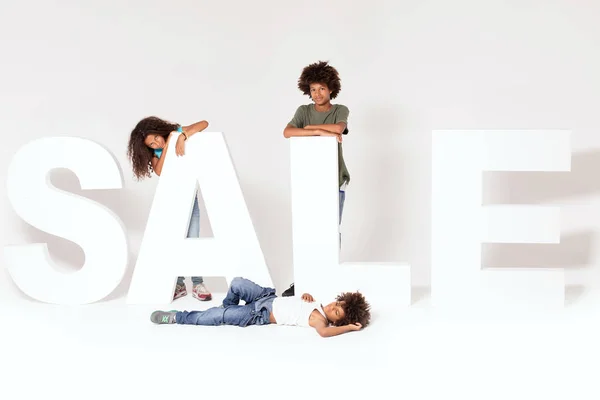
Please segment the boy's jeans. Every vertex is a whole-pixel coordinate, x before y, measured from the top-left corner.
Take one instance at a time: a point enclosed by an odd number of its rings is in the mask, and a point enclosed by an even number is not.
[[[339,245],[341,249],[341,224],[343,209],[345,201],[345,190],[340,189],[339,192],[339,227],[338,229],[340,230],[339,235]]]
[[[339,190],[339,224],[341,224],[343,209],[345,201],[345,190]]]
[[[247,279],[236,277],[232,281],[226,296],[221,307],[214,307],[203,311],[177,312],[176,317],[176,323],[181,324],[204,325],[234,325],[244,327],[250,325],[262,325],[269,324],[269,319],[272,308],[272,303],[275,297],[275,289],[262,287]],[[240,300],[244,301],[246,305],[239,305]]]
[[[194,202],[192,213],[190,220],[187,236],[189,238],[198,238],[200,229],[199,221],[200,215],[199,211],[198,198],[196,194]],[[203,283],[203,277],[191,277],[193,285],[197,285],[198,284]],[[184,285],[184,277],[178,277],[177,285]]]

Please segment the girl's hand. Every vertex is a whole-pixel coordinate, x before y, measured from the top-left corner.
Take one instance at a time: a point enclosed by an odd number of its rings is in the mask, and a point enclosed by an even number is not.
[[[183,156],[185,153],[185,139],[183,135],[179,135],[177,139],[176,146],[176,152],[177,156]]]

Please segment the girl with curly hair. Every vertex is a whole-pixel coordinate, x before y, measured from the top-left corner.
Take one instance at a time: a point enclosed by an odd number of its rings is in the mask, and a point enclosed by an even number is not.
[[[127,154],[132,166],[134,174],[138,180],[151,177],[153,172],[160,177],[165,159],[162,151],[167,149],[172,138],[176,136],[176,154],[182,157],[185,153],[185,141],[190,137],[207,128],[209,122],[201,121],[188,126],[183,126],[152,116],[143,119],[137,123],[130,135]],[[192,277],[193,291],[192,296],[201,301],[211,300],[212,296],[203,281],[203,277]],[[199,212],[198,199],[196,195],[189,225],[187,237],[199,238]],[[187,295],[184,277],[178,277],[175,292],[173,298],[174,300]]]
[[[339,219],[341,225],[342,214],[346,196],[346,188],[350,181],[350,176],[344,160],[342,148],[342,135],[348,134],[348,122],[349,110],[346,106],[339,104],[332,104],[331,100],[336,98],[341,90],[341,81],[337,70],[325,61],[321,61],[309,65],[304,68],[298,81],[298,89],[310,98],[313,103],[299,106],[296,111],[294,116],[285,128],[283,133],[285,138],[304,136],[332,136],[337,138],[338,144]],[[294,283],[281,295],[286,296],[294,296]]]

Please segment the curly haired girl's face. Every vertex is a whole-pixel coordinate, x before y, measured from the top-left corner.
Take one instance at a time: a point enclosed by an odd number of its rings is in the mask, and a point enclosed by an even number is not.
[[[310,86],[310,95],[315,104],[320,105],[324,105],[330,102],[330,98],[331,92],[326,84],[320,83],[311,83]]]
[[[163,149],[166,143],[164,138],[160,135],[151,134],[145,137],[144,144],[145,142],[146,146],[152,149]]]

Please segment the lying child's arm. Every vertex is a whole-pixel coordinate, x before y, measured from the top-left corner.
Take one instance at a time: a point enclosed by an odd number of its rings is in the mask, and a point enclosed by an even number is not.
[[[310,325],[318,332],[321,337],[327,337],[336,336],[345,333],[353,331],[359,331],[363,326],[359,323],[342,326],[329,326],[327,322],[324,318],[322,319],[315,319],[314,321],[310,321]]]

